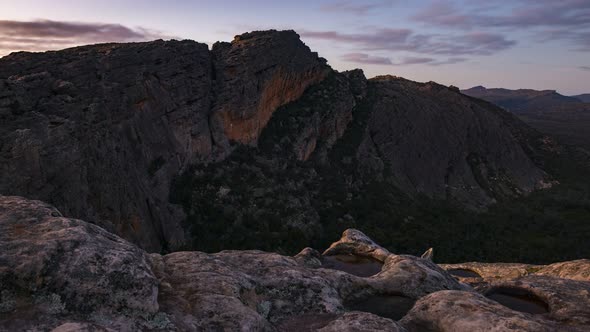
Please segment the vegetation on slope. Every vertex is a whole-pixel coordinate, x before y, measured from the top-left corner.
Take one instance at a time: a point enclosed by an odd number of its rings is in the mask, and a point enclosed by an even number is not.
[[[329,106],[314,98],[304,98],[277,111],[260,140],[259,148],[239,146],[228,159],[219,163],[195,166],[174,181],[171,201],[182,204],[188,215],[187,223],[193,238],[192,248],[210,252],[228,249],[258,249],[293,254],[307,246],[322,249],[334,241],[344,229],[352,227],[360,229],[379,243],[398,253],[418,254],[434,246],[437,262],[484,261],[514,261],[536,263],[546,263],[590,256],[590,246],[584,245],[590,235],[590,172],[588,156],[572,148],[565,148],[559,154],[547,151],[534,157],[560,184],[550,189],[535,192],[528,196],[499,202],[484,212],[467,211],[451,202],[434,200],[424,196],[411,197],[396,188],[386,170],[381,176],[370,175],[360,167],[354,155],[370,111],[371,89],[367,98],[353,109],[354,118],[345,134],[329,152],[327,159],[311,159],[305,162],[298,161],[290,154],[285,140],[306,116],[313,116],[314,110]],[[329,79],[313,89],[329,88],[335,81]]]

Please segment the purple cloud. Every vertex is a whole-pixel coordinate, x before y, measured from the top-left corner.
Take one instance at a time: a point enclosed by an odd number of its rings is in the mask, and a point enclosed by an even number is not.
[[[425,64],[431,66],[438,66],[450,64],[454,64],[467,61],[469,60],[465,58],[450,58],[443,60],[438,60],[433,58],[425,57],[405,57],[399,62],[394,64],[399,65],[406,65],[421,64]]]
[[[334,31],[316,31],[300,30],[299,34],[304,37],[318,39],[330,40],[340,42],[370,45],[380,45],[383,47],[387,47],[387,45],[394,45],[406,42],[408,38],[413,32],[409,29],[399,29],[381,28],[368,33],[347,34]]]
[[[362,16],[368,14],[370,11],[388,6],[391,6],[391,1],[386,1],[372,2],[368,1],[362,4],[359,4],[352,1],[339,1],[333,3],[322,5],[320,8],[321,11],[333,13],[334,12],[343,12],[350,13],[356,15]]]
[[[577,29],[590,26],[590,1],[584,0],[562,0],[558,1],[550,0],[517,0],[511,10],[498,11],[494,14],[480,14],[486,12],[493,12],[485,9],[490,6],[489,2],[470,2],[460,8],[450,1],[436,2],[425,8],[412,17],[416,21],[431,25],[447,27],[468,29],[480,27],[515,28],[556,27],[572,27]]]
[[[569,43],[574,46],[573,49],[575,51],[580,51],[585,52],[590,51],[590,31],[572,31],[569,29],[560,29],[562,30],[557,30],[541,31],[535,34],[535,39],[540,42],[555,41],[564,41]]]
[[[461,11],[453,4],[449,2],[435,2],[420,11],[412,17],[413,20],[434,25],[450,27],[469,28],[472,26],[471,17],[464,14],[460,14]]]
[[[142,28],[134,29],[118,24],[65,22],[45,20],[33,21],[20,21],[0,20],[0,55],[15,50],[40,51],[52,49],[69,47],[79,45],[106,42],[119,42],[142,41],[167,37],[159,33]]]
[[[399,65],[403,65],[422,64],[432,63],[436,60],[435,59],[426,57],[404,57],[406,58],[402,58],[401,62],[397,63]]]
[[[341,59],[345,61],[363,64],[372,64],[389,65],[393,64],[389,58],[377,56],[372,56],[368,54],[364,53],[348,53],[341,56]]]
[[[472,32],[460,35],[449,36],[430,34],[415,34],[412,30],[406,29],[394,29],[378,28],[363,33],[347,34],[334,31],[300,31],[301,37],[315,39],[330,40],[335,42],[353,45],[365,51],[375,51],[379,50],[398,51],[408,51],[422,54],[439,55],[490,55],[509,48],[515,45],[515,41],[509,40],[499,34],[480,32]]]
[[[429,65],[434,66],[439,66],[444,65],[455,64],[468,61],[470,59],[458,57],[452,57],[454,58],[449,58],[445,60],[440,60],[430,63],[429,64]]]

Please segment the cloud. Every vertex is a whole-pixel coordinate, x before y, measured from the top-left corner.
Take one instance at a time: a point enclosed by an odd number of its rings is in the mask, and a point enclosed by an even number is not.
[[[590,50],[590,31],[579,31],[581,32],[572,31],[569,29],[563,29],[559,30],[549,30],[541,31],[535,34],[535,39],[540,42],[555,41],[564,41],[574,46],[572,50],[585,52]]]
[[[590,52],[590,0],[515,0],[508,4],[499,1],[485,0],[464,2],[458,7],[457,2],[449,1],[440,1],[434,2],[420,10],[411,18],[415,21],[440,28],[468,31],[476,30],[495,31],[515,31],[528,34],[532,40],[539,42],[562,42],[573,46],[572,51]]]
[[[299,34],[304,37],[316,39],[330,40],[334,41],[358,44],[362,44],[373,47],[379,45],[384,48],[390,45],[395,45],[406,42],[413,32],[409,29],[400,29],[380,28],[368,33],[347,34],[334,31],[318,31],[300,30]]]
[[[367,15],[370,11],[388,6],[391,6],[391,1],[381,1],[375,2],[367,1],[363,4],[359,4],[352,1],[339,1],[328,4],[322,5],[319,10],[330,13],[341,12],[348,13],[361,16]]]
[[[487,27],[498,28],[525,28],[548,27],[570,27],[578,29],[590,27],[590,0],[562,0],[558,1],[552,0],[517,0],[512,2],[512,7],[497,10],[489,9],[490,1],[472,1],[459,7],[450,1],[442,1],[434,2],[414,15],[411,19],[430,25],[446,27],[467,29]],[[492,14],[481,14],[483,13],[494,13]]]
[[[450,64],[454,64],[467,61],[469,60],[465,58],[450,58],[442,60],[438,60],[434,58],[424,57],[403,57],[400,62],[395,63],[395,65],[406,65],[423,64],[431,66],[438,66]]]
[[[363,33],[349,34],[332,31],[310,31],[306,30],[300,31],[300,35],[305,38],[328,40],[341,43],[346,43],[357,47],[361,50],[368,51],[373,50],[405,51],[433,55],[490,55],[509,48],[515,45],[515,41],[506,39],[503,35],[484,32],[471,32],[457,35],[417,34],[409,29],[376,28]]]
[[[29,21],[20,21],[0,20],[0,55],[14,51],[22,50],[31,51],[42,51],[62,48],[80,45],[107,42],[120,42],[141,41],[150,40],[167,37],[158,32],[142,28],[133,29],[119,24],[95,23],[64,22],[47,20]]]
[[[455,64],[464,62],[469,61],[469,60],[470,59],[457,57],[458,58],[449,58],[445,60],[441,60],[433,63],[430,64],[434,66],[435,66],[451,64]]]
[[[345,61],[363,64],[372,64],[389,65],[393,64],[389,58],[377,56],[372,56],[368,54],[364,53],[348,53],[341,56],[341,59]]]
[[[461,12],[453,3],[447,2],[435,2],[420,11],[412,17],[413,20],[426,23],[432,25],[450,27],[471,28],[472,24],[470,16],[459,13]]]
[[[402,58],[402,61],[397,63],[399,65],[404,65],[421,64],[432,63],[436,60],[435,59],[426,57],[404,57],[406,58]]]
[[[590,66],[579,66],[578,68],[586,71],[590,71]]]
[[[342,56],[341,59],[348,62],[363,64],[392,65],[401,66],[422,64],[432,66],[436,66],[459,63],[469,60],[465,58],[450,58],[442,60],[438,60],[430,57],[403,57],[400,61],[394,62],[389,57],[375,56],[365,53],[347,53]]]

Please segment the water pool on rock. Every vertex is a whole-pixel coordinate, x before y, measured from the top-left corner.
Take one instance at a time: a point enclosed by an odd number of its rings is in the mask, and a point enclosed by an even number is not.
[[[334,255],[332,256],[323,256],[322,261],[322,267],[332,269],[343,271],[361,277],[369,277],[381,272],[383,263],[372,258],[368,257],[353,255]]]

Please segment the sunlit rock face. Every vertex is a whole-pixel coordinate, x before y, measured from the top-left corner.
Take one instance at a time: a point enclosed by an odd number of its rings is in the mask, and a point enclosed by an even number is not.
[[[261,132],[277,108],[300,97],[307,87],[322,80],[329,70],[325,64],[325,60],[320,58],[301,42],[298,35],[293,31],[269,31],[248,33],[238,36],[230,43],[217,43],[213,45],[212,54],[214,59],[216,95],[213,113],[215,119],[220,121],[227,140],[247,144],[255,144]]]
[[[383,263],[378,273],[364,277],[321,264],[331,251],[324,255],[308,247],[294,257],[259,251],[178,252],[165,255],[151,254],[95,225],[65,217],[54,207],[45,203],[13,196],[0,196],[0,330],[95,331],[302,331],[311,330],[326,331],[585,331],[590,323],[590,283],[582,280],[568,279],[562,269],[555,270],[556,264],[525,269],[528,275],[515,275],[518,265],[500,264],[477,268],[477,263],[467,263],[472,272],[476,270],[485,287],[473,288],[459,281],[447,271],[462,265],[436,265],[431,259],[390,253],[359,231],[350,228],[331,248],[346,248],[347,255],[368,258]],[[585,260],[559,263],[570,270],[583,269]],[[544,310],[529,310],[532,302]],[[487,271],[496,271],[492,278]]]

